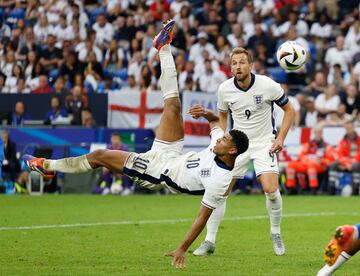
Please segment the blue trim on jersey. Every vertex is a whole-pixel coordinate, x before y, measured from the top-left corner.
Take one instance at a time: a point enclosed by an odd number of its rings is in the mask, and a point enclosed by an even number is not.
[[[252,73],[250,73],[251,77],[251,80],[249,85],[247,89],[245,89],[245,90],[240,87],[237,82],[236,77],[234,77],[234,83],[235,87],[241,91],[242,92],[247,92],[253,85],[255,81],[255,75]]]
[[[284,94],[279,98],[279,99],[275,101],[276,104],[281,107],[287,104],[289,101],[288,97]]]
[[[181,187],[174,182],[173,182],[171,178],[163,174],[160,175],[160,179],[147,174],[141,173],[133,169],[131,169],[124,167],[123,172],[128,176],[132,178],[134,177],[138,177],[139,179],[144,180],[156,185],[160,185],[163,181],[169,186],[174,189],[180,192],[180,193],[184,193],[194,195],[203,195],[205,191],[206,190],[189,190]]]
[[[360,239],[360,223],[355,225],[354,225],[357,229],[359,234],[358,239]]]
[[[230,166],[226,165],[223,161],[218,158],[220,157],[215,156],[214,160],[217,165],[222,168],[226,170],[227,170],[231,171],[234,167],[235,166]]]
[[[272,102],[271,105],[271,120],[273,131],[272,133],[276,136],[275,137],[277,136],[277,132],[275,124],[274,108],[274,104],[273,103],[275,102]]]

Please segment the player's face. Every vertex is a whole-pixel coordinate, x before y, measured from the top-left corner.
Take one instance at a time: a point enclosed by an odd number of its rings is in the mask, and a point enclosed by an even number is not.
[[[241,82],[248,78],[250,73],[252,69],[252,63],[249,63],[247,55],[243,53],[239,54],[235,54],[232,56],[231,63],[231,71],[237,81]]]
[[[213,152],[218,156],[223,156],[228,154],[232,154],[236,152],[236,150],[233,144],[231,135],[229,133],[225,133],[223,137],[218,139],[215,146],[214,147]]]

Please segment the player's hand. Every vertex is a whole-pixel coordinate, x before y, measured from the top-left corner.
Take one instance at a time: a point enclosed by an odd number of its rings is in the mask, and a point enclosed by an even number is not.
[[[197,104],[192,106],[191,106],[188,112],[188,114],[192,116],[192,118],[197,119],[202,116],[206,114],[206,110],[201,105]]]
[[[279,153],[283,148],[283,140],[278,137],[274,140],[270,150],[271,153]]]
[[[177,251],[166,253],[165,256],[172,257],[173,257],[172,264],[174,266],[177,268],[184,268],[185,266],[185,252],[183,250],[179,249],[175,250]]]

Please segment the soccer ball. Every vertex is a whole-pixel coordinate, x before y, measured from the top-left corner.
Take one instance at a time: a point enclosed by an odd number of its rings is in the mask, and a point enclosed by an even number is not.
[[[300,68],[306,63],[307,55],[306,51],[298,42],[294,41],[286,41],[279,47],[276,54],[277,56],[277,60],[280,65],[283,69],[291,71],[296,70]]]

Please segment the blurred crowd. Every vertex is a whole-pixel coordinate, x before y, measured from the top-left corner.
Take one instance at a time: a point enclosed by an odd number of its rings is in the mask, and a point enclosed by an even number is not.
[[[0,4],[0,93],[43,93],[66,94],[79,100],[87,111],[86,94],[110,92],[118,89],[149,92],[159,89],[158,82],[160,71],[159,60],[156,50],[152,46],[152,40],[164,21],[174,17],[177,23],[174,32],[173,47],[179,79],[180,91],[200,91],[204,93],[216,93],[219,83],[231,76],[229,54],[234,46],[242,46],[251,51],[254,57],[254,72],[269,75],[282,84],[289,95],[297,113],[296,125],[313,127],[319,123],[329,125],[340,125],[349,118],[358,119],[360,78],[360,31],[359,2],[355,0],[211,0],[81,0],[15,0],[4,0]],[[276,48],[285,40],[296,40],[309,51],[309,60],[305,67],[295,72],[286,72],[278,67],[275,56]]]

